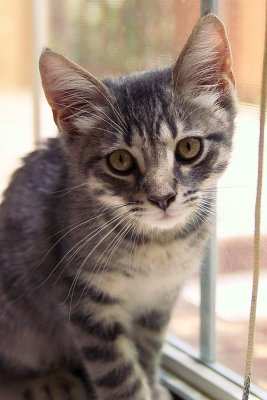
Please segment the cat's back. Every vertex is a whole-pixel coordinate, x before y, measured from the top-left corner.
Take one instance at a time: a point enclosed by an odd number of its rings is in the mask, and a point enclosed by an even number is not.
[[[45,244],[44,238],[53,221],[53,213],[55,202],[55,192],[61,189],[64,184],[64,176],[66,169],[62,150],[58,139],[50,139],[42,148],[29,154],[23,161],[23,165],[14,173],[9,186],[4,193],[2,203],[0,207],[0,258],[5,258],[1,260],[1,269],[5,269],[5,265],[12,263],[16,265],[28,264],[29,260],[41,253],[41,249]]]
[[[13,175],[10,183],[3,196],[3,200],[0,209],[0,227],[4,220],[9,216],[14,218],[21,219],[30,214],[34,217],[45,209],[46,205],[51,197],[58,188],[62,187],[64,171],[64,159],[61,147],[58,139],[51,139],[41,148],[31,153],[23,159],[23,164]]]

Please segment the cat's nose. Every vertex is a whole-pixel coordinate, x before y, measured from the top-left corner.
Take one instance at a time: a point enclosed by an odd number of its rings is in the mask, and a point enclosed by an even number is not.
[[[176,197],[176,193],[170,193],[166,195],[161,197],[153,196],[148,196],[148,201],[157,206],[161,209],[165,211],[169,206],[175,199]]]

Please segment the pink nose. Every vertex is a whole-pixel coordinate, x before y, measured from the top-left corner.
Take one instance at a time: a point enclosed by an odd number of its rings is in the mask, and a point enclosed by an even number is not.
[[[147,200],[156,206],[165,211],[168,207],[169,207],[170,203],[174,201],[176,197],[176,194],[172,193],[169,193],[168,195],[160,197],[153,196],[149,196]]]

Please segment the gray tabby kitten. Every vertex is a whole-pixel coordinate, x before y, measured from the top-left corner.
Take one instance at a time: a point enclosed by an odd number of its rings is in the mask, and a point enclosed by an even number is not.
[[[209,220],[211,213],[210,192],[229,161],[236,109],[230,51],[223,25],[214,15],[207,15],[199,20],[173,68],[135,74],[117,79],[98,80],[86,71],[60,55],[48,50],[44,51],[40,60],[42,83],[60,133],[60,138],[51,140],[42,148],[30,154],[17,172],[5,194],[0,211],[0,336],[0,400],[92,400],[150,400],[170,398],[168,393],[157,384],[156,375],[163,338],[173,305],[184,282],[199,265],[209,234]]]

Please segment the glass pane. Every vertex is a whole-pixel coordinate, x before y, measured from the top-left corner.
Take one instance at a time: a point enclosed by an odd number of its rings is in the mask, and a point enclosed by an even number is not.
[[[217,339],[217,361],[243,376],[245,367],[252,279],[253,253],[254,210],[256,191],[259,125],[259,107],[263,50],[265,2],[260,0],[257,4],[240,0],[219,1],[219,15],[225,23],[233,53],[234,67],[239,102],[233,153],[231,162],[227,171],[219,183],[217,195],[217,212],[218,260],[219,265],[217,283],[216,321]],[[267,390],[267,316],[266,307],[267,299],[266,295],[267,279],[266,269],[267,263],[267,209],[263,206],[262,215],[262,231],[261,270],[255,342],[255,355],[253,371],[253,381],[263,388]],[[195,329],[199,326],[198,316],[200,301],[200,292],[196,276],[187,285],[182,292],[182,298],[178,302],[173,320],[170,326],[170,331],[197,348],[197,342],[194,336]],[[265,164],[263,200],[267,198],[267,190],[266,179],[267,165]],[[265,161],[267,158],[267,149],[265,149]]]
[[[257,4],[240,0],[219,1],[219,15],[225,23],[233,53],[234,67],[239,102],[233,153],[231,162],[227,171],[219,183],[217,198],[218,261],[219,265],[217,283],[216,325],[217,331],[217,361],[243,375],[245,366],[252,279],[253,253],[254,207],[256,192],[258,146],[259,124],[259,107],[263,50],[265,2],[260,0]],[[267,374],[266,370],[267,356],[267,325],[266,298],[267,276],[265,272],[267,264],[267,208],[263,207],[262,224],[261,279],[259,293],[256,334],[255,341],[255,357],[253,371],[253,381],[263,388],[267,390]],[[198,277],[194,277],[183,290],[176,307],[174,316],[170,326],[170,331],[198,349],[198,341],[194,334],[199,325],[198,317],[200,302],[200,294]],[[263,199],[267,199],[266,173],[267,167],[265,164],[265,184],[263,194]]]
[[[199,14],[199,0],[189,0],[185,1],[167,0],[160,1],[150,0],[146,1],[138,0],[79,0],[75,1],[69,0],[49,0],[49,46],[71,57],[90,71],[100,77],[110,74],[115,75],[169,65],[178,54],[191,30],[194,23]]]
[[[254,204],[256,192],[255,188],[257,160],[258,122],[258,109],[240,105],[232,164],[220,184],[218,214],[219,248],[219,271],[217,289],[217,300],[218,360],[240,373],[244,372],[245,358],[245,352],[247,344],[247,332],[250,304],[252,277],[253,255]],[[267,276],[266,272],[267,258],[266,250],[267,238],[267,213],[263,206],[262,229],[263,233],[262,240],[261,263],[262,270],[260,281],[256,331],[255,356],[253,375],[254,380],[263,387],[267,389],[267,373],[265,368],[267,357],[267,337],[266,294]],[[262,197],[267,197],[266,186]]]
[[[219,240],[218,247],[219,269],[217,288],[217,360],[237,372],[243,375],[245,366],[252,279],[253,255],[254,210],[256,191],[259,126],[259,107],[263,49],[265,1],[260,1],[253,3],[236,0],[232,1],[220,1],[220,8],[219,13],[225,22],[233,52],[235,74],[239,99],[239,110],[236,125],[232,161],[226,173],[219,183],[218,198],[218,234]],[[267,276],[266,272],[267,260],[266,246],[267,242],[267,208],[262,206],[262,243],[261,262],[262,270],[260,282],[255,342],[255,355],[253,371],[253,380],[263,388],[267,389],[267,314],[266,310],[267,298]],[[265,175],[263,197],[263,204],[267,196],[266,175],[267,165],[265,165]],[[267,148],[264,159],[267,159]]]

